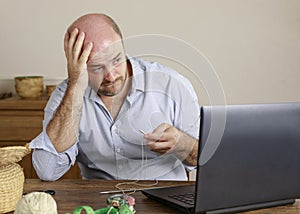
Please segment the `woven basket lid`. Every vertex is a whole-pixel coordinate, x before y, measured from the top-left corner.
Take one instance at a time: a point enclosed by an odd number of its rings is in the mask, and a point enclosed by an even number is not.
[[[31,152],[31,150],[28,143],[24,146],[12,146],[4,147],[0,148],[0,166],[7,165],[7,164],[16,163],[20,161],[25,156]]]

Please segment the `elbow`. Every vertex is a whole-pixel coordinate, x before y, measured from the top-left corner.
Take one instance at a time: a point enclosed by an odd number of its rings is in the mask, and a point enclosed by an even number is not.
[[[57,162],[57,157],[55,157],[55,155],[48,153],[46,155],[45,151],[41,150],[34,150],[32,154],[32,163],[37,175],[41,180],[46,181],[53,181],[57,180],[63,176],[66,171],[71,167],[69,166],[60,166]]]
[[[40,180],[47,181],[53,181],[57,180],[62,176],[57,176],[54,172],[53,174],[53,169],[48,168],[46,164],[46,167],[42,167],[39,165],[34,162],[36,161],[32,161],[33,166],[37,175]]]
[[[59,179],[59,177],[55,177],[50,175],[46,173],[38,173],[37,171],[37,174],[40,180],[47,181],[55,181]]]

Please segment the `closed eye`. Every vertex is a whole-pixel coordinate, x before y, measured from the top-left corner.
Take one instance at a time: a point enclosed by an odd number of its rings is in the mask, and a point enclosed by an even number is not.
[[[123,58],[122,53],[118,53],[112,60],[112,63],[115,67],[116,66],[121,63],[122,59]]]
[[[95,73],[100,72],[104,69],[105,66],[101,65],[96,65],[98,66],[90,66],[89,65],[88,70]]]
[[[121,59],[121,57],[119,57],[115,59],[114,58],[113,65],[118,65],[120,63]]]

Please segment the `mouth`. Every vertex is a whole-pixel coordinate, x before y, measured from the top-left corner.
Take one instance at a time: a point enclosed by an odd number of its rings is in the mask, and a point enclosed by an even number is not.
[[[107,87],[112,86],[116,83],[114,82],[104,82],[106,83],[102,83],[102,86]]]
[[[112,87],[118,85],[118,84],[123,82],[121,77],[119,78],[118,78],[114,81],[106,81],[102,82],[101,86],[106,87]]]

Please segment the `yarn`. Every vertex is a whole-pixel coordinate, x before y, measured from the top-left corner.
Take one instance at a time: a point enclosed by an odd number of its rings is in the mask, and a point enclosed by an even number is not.
[[[55,201],[52,196],[46,193],[42,192],[31,192],[18,201],[14,214],[57,214],[57,206]]]

